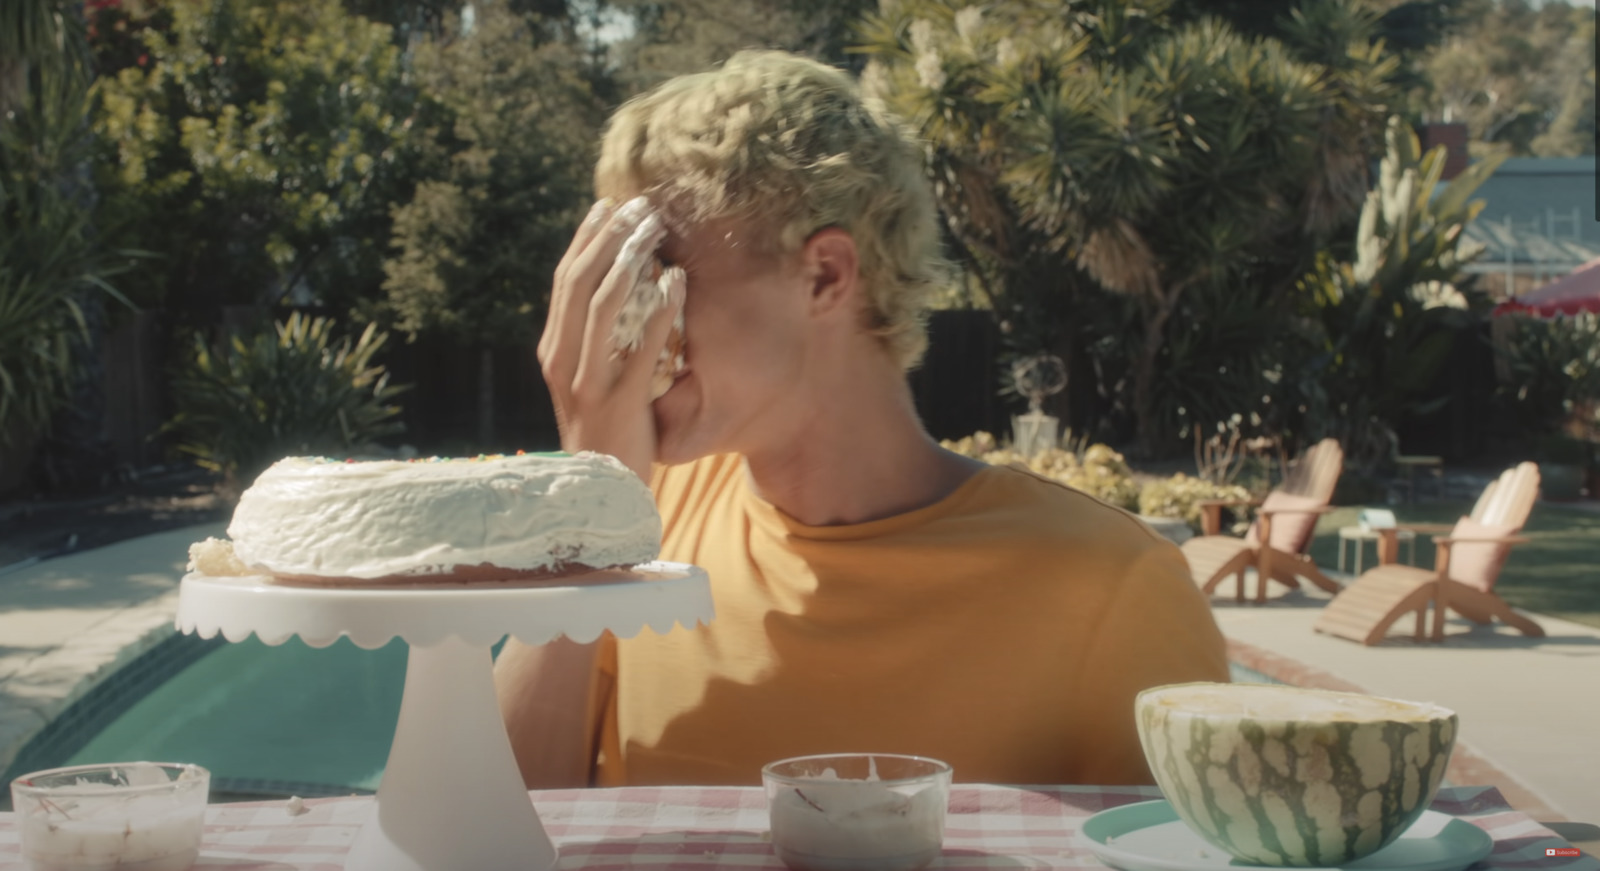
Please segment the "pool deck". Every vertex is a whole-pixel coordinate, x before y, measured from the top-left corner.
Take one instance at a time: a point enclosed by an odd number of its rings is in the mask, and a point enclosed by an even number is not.
[[[1235,606],[1226,583],[1213,608],[1236,662],[1283,682],[1437,702],[1457,710],[1462,720],[1460,743],[1448,777],[1455,784],[1489,783],[1498,787],[1514,805],[1543,822],[1558,823],[1561,834],[1593,854],[1600,846],[1600,748],[1600,629],[1537,615],[1548,637],[1532,640],[1505,628],[1476,627],[1459,619],[1450,622],[1444,644],[1415,643],[1398,635],[1373,648],[1316,633],[1310,628],[1327,597],[1319,591],[1282,593],[1263,606]],[[0,577],[0,769],[4,769],[34,734],[105,677],[172,633],[178,584],[191,542],[221,533],[222,523],[172,531],[6,570]]]
[[[6,570],[0,577],[0,771],[6,769],[29,739],[71,704],[120,667],[173,633],[179,582],[186,568],[188,544],[209,535],[221,535],[225,524],[217,523],[152,535]]]

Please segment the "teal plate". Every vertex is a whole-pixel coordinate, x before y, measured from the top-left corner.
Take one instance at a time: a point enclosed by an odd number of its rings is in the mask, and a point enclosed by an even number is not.
[[[1240,860],[1206,842],[1183,822],[1166,800],[1157,800],[1112,808],[1088,817],[1080,831],[1088,849],[1106,865],[1125,871],[1207,871],[1211,869],[1253,868],[1262,871],[1333,871],[1325,869],[1256,865]],[[1480,828],[1451,816],[1428,810],[1393,843],[1359,860],[1338,866],[1341,871],[1460,871],[1490,854],[1494,840]]]

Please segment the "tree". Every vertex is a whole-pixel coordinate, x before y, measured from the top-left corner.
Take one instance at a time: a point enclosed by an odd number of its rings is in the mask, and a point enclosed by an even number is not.
[[[1018,0],[979,7],[952,0],[904,0],[868,23],[863,42],[876,62],[865,74],[869,90],[883,95],[929,144],[930,165],[948,225],[1004,313],[1035,324],[1041,342],[1062,331],[1060,306],[1033,316],[1035,300],[1053,298],[1076,309],[1091,286],[1123,294],[1137,310],[1138,345],[1132,361],[1131,400],[1140,447],[1153,454],[1175,434],[1160,427],[1158,377],[1175,317],[1188,301],[1242,287],[1271,297],[1288,295],[1327,233],[1352,211],[1365,187],[1365,152],[1381,120],[1392,62],[1370,38],[1371,17],[1348,4],[1332,3],[1297,12],[1292,24],[1304,54],[1322,53],[1327,63],[1304,62],[1278,40],[1245,38],[1215,19],[1180,25],[1168,18],[1169,3],[1077,0],[1063,4]]]
[[[1427,85],[1421,65],[1428,52],[1443,41],[1450,30],[1458,24],[1464,0],[1363,0],[1360,6],[1363,11],[1375,17],[1373,36],[1400,60],[1392,72],[1392,83],[1402,91],[1409,92]],[[1315,14],[1316,5],[1312,3],[1291,4],[1278,0],[1174,0],[1173,13],[1181,21],[1194,21],[1210,16],[1222,19],[1236,30],[1249,36],[1264,37],[1293,42],[1299,39],[1291,13],[1297,5],[1303,14]]]
[[[125,242],[163,254],[162,269],[149,271],[129,290],[146,303],[161,301],[188,319],[219,306],[319,302],[339,310],[377,292],[390,224],[388,203],[408,192],[408,132],[416,100],[398,48],[391,43],[389,28],[346,13],[336,0],[171,0],[162,7],[168,23],[140,32],[145,54],[135,64],[96,84],[101,105],[94,123],[103,148],[98,181],[106,201],[102,213],[126,229]]]
[[[879,5],[877,0],[620,0],[613,0],[609,8],[632,28],[631,36],[614,46],[615,72],[626,91],[639,91],[674,75],[701,71],[723,61],[739,50],[754,48],[780,49],[805,54],[858,72],[865,59],[851,52],[856,22]]]
[[[383,298],[365,314],[386,321],[413,338],[424,331],[435,330],[479,347],[479,441],[493,443],[493,346],[524,342],[536,334],[546,311],[552,274],[587,203],[592,150],[601,122],[601,111],[577,69],[581,59],[570,43],[545,39],[538,19],[485,3],[470,31],[420,45],[415,56],[416,75],[426,106],[416,137],[425,162],[413,195],[395,206],[391,254],[384,262]]]
[[[1522,0],[1465,0],[1459,23],[1445,42],[1428,55],[1425,66],[1432,88],[1427,110],[1435,118],[1466,123],[1471,141],[1479,143],[1505,143],[1514,155],[1571,156],[1594,153],[1595,121],[1595,9],[1553,1],[1534,6]]]

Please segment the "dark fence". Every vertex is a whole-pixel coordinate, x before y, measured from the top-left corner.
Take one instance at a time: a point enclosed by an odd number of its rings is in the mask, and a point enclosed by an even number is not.
[[[1428,397],[1448,397],[1448,402],[1435,413],[1398,422],[1396,432],[1403,453],[1441,456],[1451,462],[1473,459],[1501,459],[1508,446],[1517,443],[1522,429],[1518,422],[1501,418],[1493,400],[1497,377],[1489,324],[1484,322],[1454,332],[1450,355],[1424,395]]]
[[[401,399],[406,433],[398,439],[424,453],[454,454],[484,451],[539,450],[555,448],[558,440],[551,404],[534,355],[535,336],[522,345],[492,350],[494,437],[486,442],[479,438],[478,381],[483,366],[479,349],[433,336],[407,342],[396,335],[383,355],[394,382],[414,385]],[[998,434],[1007,433],[1014,402],[999,395],[1000,333],[986,312],[943,311],[932,314],[930,348],[922,364],[908,376],[916,407],[931,435],[938,439],[957,438],[981,429]],[[170,448],[156,434],[171,412],[167,375],[176,356],[175,336],[160,313],[147,312],[121,319],[103,343],[106,412],[103,437],[116,462],[136,468],[171,459]],[[1493,453],[1498,433],[1489,401],[1496,378],[1486,329],[1458,335],[1452,360],[1441,372],[1436,388],[1452,400],[1436,415],[1407,422],[1399,431],[1405,452],[1436,454],[1453,460]]]
[[[998,360],[1001,349],[999,331],[990,314],[982,311],[941,311],[933,313],[929,323],[930,343],[928,351],[920,366],[910,374],[909,381],[918,412],[930,434],[937,439],[956,439],[982,429],[997,434],[1009,431],[1010,409],[998,392],[1001,382]]]
[[[426,453],[460,454],[469,452],[553,449],[559,442],[551,402],[535,359],[535,337],[518,346],[492,349],[493,438],[486,442],[479,437],[479,380],[482,369],[481,349],[439,337],[422,336],[412,343],[396,335],[382,353],[393,383],[412,385],[400,398],[406,432],[396,440]],[[997,391],[998,331],[984,312],[949,311],[935,313],[930,322],[931,346],[921,366],[909,375],[917,408],[934,438],[957,438],[982,428],[998,433],[1008,426],[1009,412]],[[106,377],[106,412],[104,437],[119,462],[137,467],[162,461],[165,448],[156,433],[172,412],[167,381],[178,340],[158,312],[144,312],[124,320],[107,337],[103,347]],[[241,325],[249,318],[234,317]]]

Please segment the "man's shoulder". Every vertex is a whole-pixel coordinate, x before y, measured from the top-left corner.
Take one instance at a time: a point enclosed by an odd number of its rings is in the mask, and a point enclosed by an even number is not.
[[[1180,550],[1134,514],[1060,482],[1016,465],[984,470],[981,491],[962,514],[947,519],[962,526],[928,531],[933,539],[979,548],[992,556],[995,575],[1025,581],[1045,595],[1100,596],[1103,608],[1133,581],[1146,592],[1162,596],[1174,586],[1192,586],[1186,564]]]

